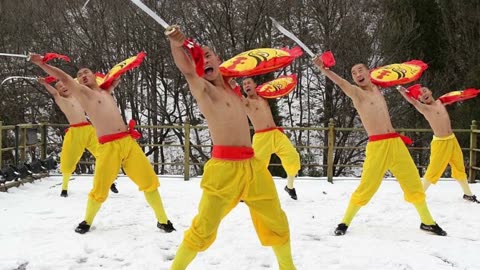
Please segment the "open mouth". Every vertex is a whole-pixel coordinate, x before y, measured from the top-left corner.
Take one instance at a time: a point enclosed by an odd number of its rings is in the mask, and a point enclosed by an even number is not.
[[[206,67],[204,70],[204,71],[206,75],[211,75],[209,74],[213,73],[213,68],[211,67]]]
[[[365,80],[365,78],[360,78],[362,79],[358,79],[358,81],[359,83],[363,83]]]

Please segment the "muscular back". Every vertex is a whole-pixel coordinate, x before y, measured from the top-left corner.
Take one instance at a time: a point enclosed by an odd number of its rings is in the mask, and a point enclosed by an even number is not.
[[[261,97],[256,96],[254,97],[250,97],[244,98],[243,102],[245,107],[246,112],[255,130],[256,131],[276,127],[271,111],[271,109],[267,101]]]
[[[241,99],[226,85],[220,86],[216,86],[205,80],[205,89],[203,89],[203,93],[195,95],[200,110],[206,118],[207,120],[211,135],[212,140],[214,145],[239,146],[245,146],[250,147],[251,145],[250,135],[247,116],[244,109]]]
[[[394,132],[394,129],[391,123],[390,117],[385,99],[379,89],[375,87],[371,90],[364,90],[356,86],[351,86],[355,88],[354,91],[357,91],[355,97],[352,98],[354,105],[358,112],[364,126],[369,136],[388,133]]]

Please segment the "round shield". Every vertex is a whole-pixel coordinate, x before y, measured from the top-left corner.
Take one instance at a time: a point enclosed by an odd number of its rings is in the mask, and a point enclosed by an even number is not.
[[[428,67],[428,65],[422,61],[418,60],[413,60],[408,62],[392,64],[377,68],[373,69],[370,74],[371,82],[382,87],[389,87],[397,85],[406,84],[415,81],[420,78],[422,74]]]
[[[291,75],[278,77],[278,78],[263,84],[257,87],[256,91],[258,95],[264,98],[277,98],[282,97],[289,94],[296,87],[297,81],[297,76],[294,74]]]

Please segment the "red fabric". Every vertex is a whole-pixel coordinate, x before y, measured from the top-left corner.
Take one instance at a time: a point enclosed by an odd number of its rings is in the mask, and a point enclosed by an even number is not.
[[[417,100],[418,100],[422,92],[421,91],[421,84],[416,84],[407,88],[408,90],[407,95]]]
[[[91,123],[87,121],[83,122],[82,122],[74,124],[70,124],[69,126],[70,127],[65,129],[65,133],[66,133],[70,130],[68,129],[74,127],[79,127],[91,125]]]
[[[421,69],[416,73],[409,76],[405,76],[405,74],[396,70],[386,70],[385,68],[391,65],[389,65],[373,69],[370,73],[371,75],[371,81],[375,84],[381,87],[389,87],[406,84],[415,81],[419,79],[423,73],[429,66],[421,60],[413,60],[399,64],[400,65],[404,64],[407,65],[414,65],[419,67]],[[398,74],[398,78],[390,81],[384,80],[382,75],[392,74],[393,72]],[[383,74],[378,74],[377,77],[372,76],[372,74],[379,69],[385,69]]]
[[[263,84],[257,87],[256,91],[258,95],[264,98],[277,98],[282,97],[287,95],[294,90],[297,84],[297,77],[295,73],[290,75],[286,75],[278,77],[278,78]]]
[[[58,81],[58,79],[52,76],[48,76],[44,78],[45,82],[49,84],[54,82]]]
[[[336,63],[332,52],[331,51],[327,51],[323,53],[322,52],[321,59],[322,61],[324,66],[327,68],[333,67]]]
[[[116,65],[104,76],[104,80],[102,84],[99,85],[99,87],[106,90],[107,89],[112,85],[113,81],[120,77],[121,76],[128,71],[137,67],[142,63],[147,53],[143,52],[139,52],[135,57],[130,57],[133,58],[131,61],[126,61],[130,59],[128,59],[123,61],[124,62],[122,66],[118,69],[115,68],[122,63],[120,63]],[[96,75],[97,77],[97,72]]]
[[[223,76],[230,77],[249,77],[268,73],[272,72],[289,65],[297,58],[304,53],[300,47],[296,46],[291,49],[285,48],[279,49],[288,53],[288,56],[280,56],[267,60],[261,59],[257,59],[258,63],[255,67],[243,70],[237,69],[237,66],[243,64],[247,57],[239,56],[235,56],[237,59],[229,66],[225,66],[222,64],[219,69]],[[254,50],[260,50],[259,48]]]
[[[462,91],[458,91],[450,92],[438,98],[443,104],[448,105],[453,103],[462,101],[476,97],[480,92],[480,90],[478,90],[473,88],[469,88]]]
[[[70,58],[68,56],[55,53],[46,53],[43,57],[42,62],[45,63],[53,59],[60,59],[64,60],[68,62],[70,62]]]
[[[189,51],[195,64],[196,68],[196,72],[198,76],[203,77],[204,75],[204,52],[202,48],[199,44],[195,43],[192,38],[191,38],[184,40],[183,47],[185,48]]]
[[[136,123],[133,119],[129,121],[128,127],[128,131],[111,134],[102,136],[98,138],[100,144],[104,144],[105,143],[114,141],[123,138],[127,136],[131,136],[132,138],[136,140],[140,138],[141,138],[141,133],[134,129]]]
[[[235,88],[232,89],[236,95],[240,97],[242,96],[241,87],[238,85],[236,85]]]
[[[260,130],[254,132],[257,133],[261,133],[270,131],[274,130],[278,130],[283,133],[284,133],[284,129],[280,127],[273,127],[271,128],[264,129]]]
[[[228,146],[214,145],[212,149],[212,157],[214,158],[228,160],[243,160],[251,158],[254,156],[254,152],[253,148],[249,147],[235,146]]]
[[[388,139],[392,138],[396,138],[400,137],[403,142],[408,145],[410,145],[414,142],[409,137],[401,135],[398,133],[385,133],[387,134],[382,134],[369,136],[369,140],[370,142]]]

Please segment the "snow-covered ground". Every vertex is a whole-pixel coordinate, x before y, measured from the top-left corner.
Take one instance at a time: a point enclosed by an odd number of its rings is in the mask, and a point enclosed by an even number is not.
[[[120,193],[111,195],[97,215],[92,230],[84,235],[75,234],[74,229],[83,218],[87,196],[92,180],[91,176],[76,176],[70,183],[69,198],[59,197],[61,177],[53,176],[20,187],[10,189],[8,193],[0,193],[0,269],[168,269],[186,230],[195,214],[200,195],[199,177],[186,182],[180,177],[160,176],[161,184],[160,190],[167,212],[177,231],[170,234],[160,232],[156,227],[156,221],[142,194],[128,178],[120,177],[117,182]],[[447,237],[434,236],[419,230],[419,219],[413,207],[404,201],[400,186],[394,181],[385,181],[368,206],[360,210],[345,236],[333,236],[333,230],[342,217],[350,195],[359,181],[340,179],[332,185],[324,180],[300,178],[295,183],[299,200],[294,202],[283,190],[285,179],[275,179],[282,205],[289,218],[292,242],[292,252],[297,269],[315,270],[320,269],[480,269],[480,205],[464,201],[460,187],[453,181],[442,181],[428,190],[428,202],[432,213],[437,221],[448,233]],[[199,254],[188,269],[278,269],[272,249],[261,246],[256,236],[246,205],[240,203],[224,220],[220,227],[216,242],[205,252]],[[473,192],[480,195],[480,184],[472,185]]]

